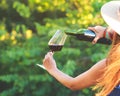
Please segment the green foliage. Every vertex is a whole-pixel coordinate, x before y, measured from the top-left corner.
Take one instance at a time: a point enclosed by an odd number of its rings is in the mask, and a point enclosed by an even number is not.
[[[48,46],[48,42],[57,29],[62,29],[60,30],[68,29],[72,29],[87,28],[88,26],[101,25],[106,25],[101,17],[100,13],[100,9],[103,4],[110,0],[83,0],[85,1],[77,0],[1,0],[0,7],[0,13],[2,13],[0,16],[0,67],[1,65],[0,72],[0,96],[89,96],[93,96],[94,92],[90,88],[86,88],[86,89],[73,92],[60,84],[52,77],[45,71],[36,66],[37,63],[41,63],[45,55],[49,50]],[[95,63],[99,60],[103,58],[107,55],[106,53],[110,47],[103,45],[99,44],[93,45],[87,42],[81,42],[77,40],[73,37],[68,36],[67,40],[61,52],[57,52],[53,55],[56,61],[59,69],[68,74],[72,76],[78,75],[91,67]]]
[[[13,8],[17,10],[16,11],[20,14],[21,17],[29,18],[30,16],[30,11],[29,7],[25,6],[25,4],[23,4],[17,1],[15,1],[13,5]]]

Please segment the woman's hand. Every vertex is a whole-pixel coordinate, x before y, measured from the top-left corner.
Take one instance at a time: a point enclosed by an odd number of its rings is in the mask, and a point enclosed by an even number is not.
[[[104,37],[104,32],[106,31],[106,27],[100,26],[97,26],[93,27],[88,27],[88,29],[94,31],[96,35],[96,36],[92,42],[94,45],[98,40],[99,39]]]
[[[44,61],[43,59],[43,64],[45,68],[48,72],[51,70],[57,69],[56,68],[56,63],[53,57],[53,53],[52,52],[48,52],[45,56]]]

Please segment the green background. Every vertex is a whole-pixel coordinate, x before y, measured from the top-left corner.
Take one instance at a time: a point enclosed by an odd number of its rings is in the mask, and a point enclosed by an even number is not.
[[[49,39],[53,36],[57,29],[62,29],[60,30],[69,29],[71,30],[76,29],[80,29],[98,25],[107,26],[103,20],[100,13],[100,9],[102,5],[111,0],[0,0],[0,96],[93,96],[94,92],[91,88],[87,88],[82,90],[74,91],[69,90],[58,82],[52,77],[44,70],[35,65],[38,63],[42,65],[42,61],[45,55],[49,50],[48,43]],[[98,44],[93,45],[89,42],[85,42],[77,40],[73,37],[68,36],[62,51],[54,53],[54,57],[57,63],[58,68],[64,72],[74,77],[87,70],[99,60],[103,58],[107,55],[106,53],[110,47],[108,45],[104,45]]]

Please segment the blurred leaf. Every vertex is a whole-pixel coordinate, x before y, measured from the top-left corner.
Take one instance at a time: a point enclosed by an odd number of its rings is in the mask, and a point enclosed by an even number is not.
[[[30,13],[29,7],[25,6],[27,5],[21,3],[17,1],[15,1],[13,5],[13,9],[14,7],[18,13],[22,16],[26,18],[29,18],[31,14]]]
[[[75,62],[72,60],[68,60],[66,64],[64,66],[63,70],[66,74],[73,75],[74,72],[76,67],[75,66]]]

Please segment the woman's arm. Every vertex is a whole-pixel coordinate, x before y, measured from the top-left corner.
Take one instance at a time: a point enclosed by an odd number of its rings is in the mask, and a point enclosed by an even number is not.
[[[95,84],[96,84],[96,80],[102,75],[102,69],[105,67],[106,63],[106,59],[102,60],[97,63],[87,71],[81,74],[74,78],[64,73],[57,68],[55,60],[53,58],[53,54],[50,52],[48,52],[43,61],[43,63],[46,69],[49,73],[50,74],[55,78],[62,84],[72,90],[78,90],[89,87]]]

